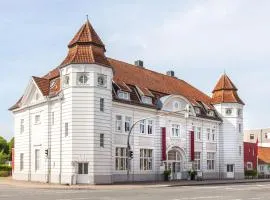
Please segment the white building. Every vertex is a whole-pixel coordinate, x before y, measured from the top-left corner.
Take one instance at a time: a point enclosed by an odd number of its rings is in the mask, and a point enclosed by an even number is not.
[[[131,148],[134,153],[131,165],[129,180],[140,181],[161,180],[164,168],[171,169],[172,173],[172,179],[186,179],[191,168],[201,171],[204,179],[234,178],[239,179],[244,178],[243,159],[243,108],[244,104],[238,96],[236,88],[226,74],[222,75],[215,88],[212,97],[208,96],[184,81],[175,77],[173,71],[163,74],[152,71],[144,67],[142,61],[138,61],[133,65],[124,62],[109,58],[105,56],[105,47],[88,20],[81,28],[68,45],[69,50],[66,58],[59,66],[43,77],[32,77],[21,99],[10,109],[14,115],[15,133],[15,165],[13,179],[68,184],[84,183],[93,184],[111,183],[127,181],[127,136],[132,124],[140,119],[148,118],[140,121],[133,129],[130,140]],[[183,111],[189,104],[190,112]]]

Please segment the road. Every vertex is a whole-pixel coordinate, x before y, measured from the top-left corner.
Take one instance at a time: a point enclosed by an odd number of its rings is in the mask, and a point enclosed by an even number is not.
[[[0,200],[210,200],[216,199],[219,200],[251,200],[270,199],[270,183],[254,183],[252,184],[230,185],[208,186],[192,186],[170,187],[142,188],[129,190],[125,189],[109,190],[74,190],[52,189],[34,189],[4,185],[0,185]]]

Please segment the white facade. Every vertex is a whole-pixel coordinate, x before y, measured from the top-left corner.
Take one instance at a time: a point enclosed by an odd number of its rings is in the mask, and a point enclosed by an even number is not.
[[[235,104],[221,104],[214,106],[222,119],[221,121],[196,117],[192,104],[184,97],[176,95],[171,95],[163,99],[163,105],[161,110],[126,104],[112,100],[112,80],[113,74],[112,69],[94,64],[90,65],[69,65],[61,70],[62,81],[67,74],[69,78],[69,85],[62,83],[62,91],[58,96],[51,98],[44,98],[34,81],[30,82],[23,99],[21,107],[13,111],[15,123],[15,167],[13,178],[19,180],[23,180],[70,184],[82,183],[95,184],[120,182],[128,180],[126,168],[126,155],[122,156],[127,144],[127,131],[125,131],[125,121],[132,123],[143,118],[153,117],[140,124],[136,125],[131,135],[131,148],[134,152],[134,157],[131,162],[131,169],[129,180],[140,181],[161,180],[164,167],[172,169],[172,179],[186,179],[188,170],[195,168],[203,173],[203,178],[208,179],[231,178],[243,178],[243,138],[242,127],[239,131],[239,124],[243,125],[243,116],[237,114],[239,109],[243,109],[243,105]],[[166,127],[167,161],[161,161],[161,127]],[[195,130],[195,162],[190,161],[190,130]],[[171,113],[177,109],[183,110],[187,103],[192,109],[187,119],[183,113]],[[82,73],[87,74],[88,80],[86,84],[79,84],[79,78]],[[101,73],[106,79],[104,86],[99,86],[97,78]],[[104,99],[104,111],[100,107],[100,99]],[[232,109],[231,115],[225,113],[227,108]],[[174,108],[176,101],[179,108]],[[172,158],[175,152],[176,158]],[[232,169],[227,165],[233,165]],[[48,149],[48,156],[45,154]]]

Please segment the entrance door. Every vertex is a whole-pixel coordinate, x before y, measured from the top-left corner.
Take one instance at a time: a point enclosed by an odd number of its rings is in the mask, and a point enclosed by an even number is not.
[[[181,179],[181,163],[179,162],[168,162],[167,167],[167,169],[171,171],[171,179],[173,180],[177,180]]]
[[[227,167],[227,178],[233,179],[234,177],[234,165],[232,164],[228,164]]]
[[[77,184],[87,184],[89,183],[88,168],[88,163],[78,163],[78,167],[77,180]]]

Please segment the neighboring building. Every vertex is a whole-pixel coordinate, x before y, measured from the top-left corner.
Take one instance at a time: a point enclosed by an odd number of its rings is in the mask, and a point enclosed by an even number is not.
[[[270,128],[265,128],[267,129],[258,129],[248,130],[244,130],[244,142],[255,143],[257,143],[256,142],[258,138],[258,145],[262,147],[270,147]]]
[[[32,77],[25,92],[18,102],[10,110],[14,113],[15,145],[15,161],[13,178],[19,180],[39,181],[66,184],[84,183],[93,184],[110,183],[127,181],[127,163],[129,155],[126,150],[127,142],[127,135],[133,123],[139,121],[132,132],[131,141],[131,148],[135,154],[131,162],[130,180],[139,181],[161,180],[164,168],[172,170],[172,179],[186,179],[188,172],[192,167],[203,174],[204,179],[234,178],[239,179],[244,178],[243,129],[243,111],[244,103],[238,96],[236,87],[226,74],[222,75],[214,89],[212,98],[208,96],[186,82],[174,76],[173,70],[166,75],[149,70],[143,66],[143,61],[138,61],[133,65],[114,59],[105,56],[105,46],[88,20],[80,29],[68,45],[68,54],[61,64],[43,77]],[[187,107],[191,108],[189,113],[183,112]]]
[[[244,142],[244,166],[245,170],[252,170],[257,169],[257,165],[258,159],[257,161],[258,151],[258,147],[257,143],[252,143]]]
[[[270,148],[266,147],[258,147],[258,171],[259,175],[265,175],[269,176],[270,174]]]

